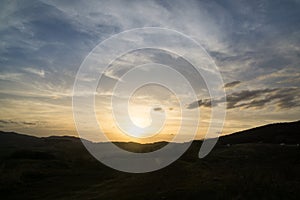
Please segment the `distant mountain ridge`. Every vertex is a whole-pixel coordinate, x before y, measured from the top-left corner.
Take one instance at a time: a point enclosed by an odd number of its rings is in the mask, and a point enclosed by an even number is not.
[[[294,122],[289,122],[270,124],[253,128],[247,130],[241,131],[220,137],[218,144],[231,144],[254,143],[260,143],[283,144],[281,143],[290,144],[300,144],[300,121],[296,121]],[[59,136],[41,137],[41,138],[13,132],[6,132],[0,131],[0,146],[7,146],[17,144],[21,144],[25,146],[36,145],[41,145],[46,142],[80,142],[79,138],[71,136]],[[115,142],[120,145],[127,143],[125,142]],[[156,142],[159,143],[166,143],[164,142]]]

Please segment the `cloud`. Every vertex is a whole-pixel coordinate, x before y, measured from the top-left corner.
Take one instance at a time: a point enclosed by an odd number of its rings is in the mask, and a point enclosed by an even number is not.
[[[10,120],[0,120],[0,123],[3,124],[19,124],[17,122]]]
[[[21,79],[22,74],[20,73],[4,73],[0,74],[0,80],[15,81],[17,81]]]
[[[257,108],[264,108],[270,105],[275,106],[280,109],[291,109],[300,106],[300,88],[293,87],[295,88],[279,88],[267,89],[249,90],[245,90],[237,92],[232,93],[226,96],[227,109],[242,108],[242,109]],[[193,109],[199,107],[211,107],[211,99],[206,99],[204,100],[199,100],[195,102],[190,103],[187,107],[187,109]],[[225,101],[225,98],[215,100],[216,104],[220,103]]]
[[[11,125],[20,125],[31,126],[35,126],[41,123],[42,122],[34,122],[22,121],[6,120],[2,120],[4,119],[0,120],[0,124],[2,124],[2,128],[3,127]]]
[[[155,111],[162,111],[162,108],[160,107],[156,107],[152,109]]]
[[[240,84],[242,82],[240,81],[235,81],[227,83],[224,85],[224,88],[232,88]]]
[[[28,67],[29,68],[24,68],[23,70],[30,73],[37,75],[44,78],[45,76],[45,71],[43,69],[39,69]]]
[[[190,103],[187,107],[187,109],[193,109],[199,107],[211,107],[211,101],[208,99],[204,99],[206,100],[200,100]]]

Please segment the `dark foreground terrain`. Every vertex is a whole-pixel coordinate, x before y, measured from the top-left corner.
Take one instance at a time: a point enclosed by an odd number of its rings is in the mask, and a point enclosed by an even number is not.
[[[209,155],[203,159],[196,158],[202,141],[195,141],[188,151],[177,161],[164,169],[155,172],[142,174],[132,174],[115,171],[103,165],[89,155],[78,138],[68,137],[57,137],[39,138],[13,133],[0,132],[0,199],[7,199],[147,199],[275,199],[300,199],[300,151],[299,147],[300,139],[300,122],[292,122],[265,126],[234,134],[220,138],[219,143]],[[135,151],[148,151],[164,145],[164,143],[159,143],[148,145],[142,145],[131,143],[119,143],[123,148]]]

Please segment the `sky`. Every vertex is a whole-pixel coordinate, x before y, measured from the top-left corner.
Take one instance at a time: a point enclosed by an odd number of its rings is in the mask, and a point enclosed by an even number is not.
[[[225,0],[181,1],[177,0],[161,1],[140,1],[136,0],[110,1],[89,1],[79,0],[69,1],[59,0],[17,1],[11,0],[5,1],[1,0],[0,13],[0,130],[13,131],[37,136],[64,135],[78,136],[73,118],[72,105],[73,88],[76,75],[83,61],[98,44],[115,34],[135,28],[156,27],[179,31],[193,39],[205,49],[220,71],[224,84],[222,88],[226,93],[226,117],[222,134],[226,134],[270,123],[300,120],[300,0],[249,0],[233,1]],[[207,92],[204,80],[193,74],[193,67],[182,58],[159,50],[145,49],[131,52],[118,58],[105,72],[97,91],[95,105],[98,121],[104,121],[101,128],[111,140],[146,142],[171,139],[180,127],[181,113],[200,109],[201,116],[197,139],[203,138],[210,121],[211,100]],[[146,139],[134,139],[123,133],[114,122],[109,104],[112,96],[119,96],[111,93],[112,88],[133,65],[146,62],[152,63],[162,63],[170,66],[189,77],[192,86],[196,91],[197,99],[180,106],[177,97],[171,91],[157,85],[150,85],[137,89],[130,101],[129,112],[135,124],[142,127],[150,125],[149,108],[159,120],[163,114],[166,120],[161,132],[157,136]],[[125,116],[122,105],[127,102],[121,101],[114,106],[118,109],[118,116]],[[166,73],[161,73],[162,78],[169,77],[177,84],[178,79]],[[188,115],[186,126],[198,119]],[[215,100],[219,105],[225,100],[222,96]],[[139,78],[131,78],[130,82],[137,83]],[[158,37],[153,39],[159,41],[164,39]],[[127,131],[134,131],[130,126]],[[159,127],[154,124],[154,130]],[[189,51],[193,55],[193,48]]]

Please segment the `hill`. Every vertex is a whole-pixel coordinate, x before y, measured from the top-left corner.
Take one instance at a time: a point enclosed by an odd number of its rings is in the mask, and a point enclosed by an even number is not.
[[[288,144],[300,144],[300,121],[295,121],[297,122],[292,122],[272,124],[267,125],[239,132],[225,136],[221,137],[220,139],[220,143],[223,144],[230,144],[253,143],[262,143],[283,144],[281,143]]]
[[[56,136],[40,138],[13,133],[0,132],[0,198],[5,199],[144,199],[249,199],[300,199],[300,154],[299,147],[295,145],[278,145],[283,142],[293,144],[298,143],[297,131],[299,126],[299,122],[288,123],[268,125],[222,137],[218,144],[208,156],[203,159],[197,157],[201,141],[195,141],[184,155],[178,160],[167,167],[158,171],[142,174],[130,174],[117,171],[109,168],[100,163],[91,156],[83,146],[79,138],[65,136],[60,138]],[[145,152],[162,147],[166,142],[142,145],[134,143],[116,143],[121,147],[128,150],[138,152]],[[225,144],[234,144],[229,147]]]

